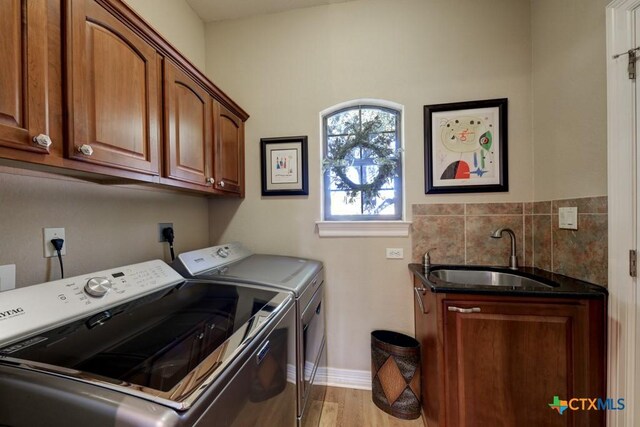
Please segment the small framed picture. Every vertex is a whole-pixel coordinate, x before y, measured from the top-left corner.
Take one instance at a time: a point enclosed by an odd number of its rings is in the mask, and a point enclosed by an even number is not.
[[[303,195],[308,195],[308,171],[307,136],[296,136],[292,137],[261,138],[262,196]]]
[[[425,194],[456,193],[499,192],[508,192],[507,119],[507,99],[484,100],[432,105],[424,106],[425,168]]]

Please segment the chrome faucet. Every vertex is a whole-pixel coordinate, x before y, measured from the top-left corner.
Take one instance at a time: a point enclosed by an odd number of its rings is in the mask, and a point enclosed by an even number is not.
[[[511,240],[511,255],[510,257],[509,268],[514,270],[518,268],[517,262],[516,247],[516,237],[514,232],[509,228],[499,228],[492,232],[490,238],[501,238],[504,231],[510,236]]]
[[[428,275],[431,267],[431,263],[430,254],[433,251],[437,249],[438,248],[432,248],[427,250],[423,258],[423,274]]]

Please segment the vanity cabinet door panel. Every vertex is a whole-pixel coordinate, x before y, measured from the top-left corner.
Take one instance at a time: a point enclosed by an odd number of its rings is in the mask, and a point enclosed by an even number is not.
[[[603,411],[566,411],[561,415],[548,406],[556,395],[563,399],[574,397],[599,397],[603,391],[589,386],[586,379],[591,375],[596,375],[600,366],[589,366],[589,337],[588,308],[578,301],[563,303],[510,302],[453,298],[442,301],[444,377],[446,398],[446,426],[483,426],[488,425],[515,426],[533,425],[556,426],[578,426],[603,425]]]
[[[208,180],[212,175],[212,163],[211,159],[212,143],[212,100],[209,94],[191,78],[169,61],[165,61],[164,89],[165,103],[165,175],[169,178],[201,186],[205,188],[212,187]]]
[[[160,57],[154,48],[94,0],[67,0],[66,7],[68,15],[66,33],[67,73],[67,95],[69,111],[67,157],[81,161],[155,175],[159,172],[160,111],[159,104],[160,83],[159,76]]]
[[[242,196],[244,193],[244,124],[242,120],[227,108],[216,102],[215,111],[216,140],[214,156],[215,166],[215,182],[214,187],[218,190],[228,193],[238,194]]]
[[[0,0],[0,7],[0,99],[0,146],[47,154],[49,150],[36,146],[31,139],[40,134],[48,134],[48,119],[47,96],[48,83],[47,62],[48,45],[47,20],[47,2],[43,0]]]

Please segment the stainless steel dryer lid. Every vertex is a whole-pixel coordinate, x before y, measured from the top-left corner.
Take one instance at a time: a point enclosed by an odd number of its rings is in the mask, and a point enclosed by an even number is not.
[[[286,290],[292,291],[299,296],[313,278],[322,270],[322,263],[319,261],[295,257],[263,254],[254,254],[239,243],[235,242],[180,254],[172,266],[179,272],[187,277],[210,278],[220,280],[234,281],[275,287]]]

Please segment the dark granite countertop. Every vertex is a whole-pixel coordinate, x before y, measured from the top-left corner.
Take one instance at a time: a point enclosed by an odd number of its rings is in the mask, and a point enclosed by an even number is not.
[[[516,270],[511,270],[505,267],[462,265],[432,265],[431,270],[443,269],[460,270],[476,270],[480,269],[490,271],[508,273],[540,281],[550,286],[546,287],[534,286],[515,286],[511,287],[501,286],[464,284],[450,283],[440,279],[431,274],[426,278],[423,272],[423,266],[419,264],[409,264],[409,270],[424,283],[425,287],[435,293],[450,293],[483,294],[518,296],[530,296],[568,298],[605,298],[608,294],[607,288],[601,286],[544,270],[530,267],[521,267]]]

